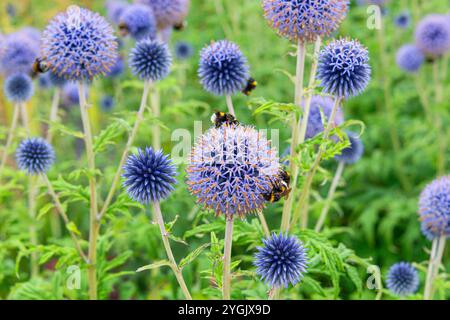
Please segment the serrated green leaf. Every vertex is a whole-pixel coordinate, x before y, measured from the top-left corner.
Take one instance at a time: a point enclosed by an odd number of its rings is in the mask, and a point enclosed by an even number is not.
[[[165,260],[160,260],[162,261],[159,261],[149,265],[143,266],[137,269],[136,272],[140,272],[153,269],[158,268],[165,266],[167,266],[171,267],[171,265],[169,261]]]
[[[203,251],[203,250],[209,246],[210,246],[210,243],[207,243],[202,245],[190,253],[184,258],[180,261],[179,266],[180,269],[184,268],[187,265],[193,262]]]

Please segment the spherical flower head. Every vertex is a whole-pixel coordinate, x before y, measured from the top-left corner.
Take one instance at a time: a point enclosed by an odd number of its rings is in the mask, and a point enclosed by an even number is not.
[[[123,57],[119,56],[118,56],[115,63],[114,64],[111,68],[109,72],[107,73],[107,77],[109,77],[114,78],[119,76],[123,73],[125,69],[125,65]]]
[[[75,6],[70,6],[67,11],[59,14],[50,21],[43,34],[41,45],[41,56],[47,63],[53,72],[70,80],[74,81],[91,80],[97,76],[106,74],[117,59],[117,46],[111,25],[100,15],[86,9]]]
[[[175,44],[175,55],[178,60],[186,60],[192,57],[194,53],[194,50],[191,44],[187,42],[184,41],[180,41]]]
[[[11,37],[23,37],[27,38],[31,41],[32,41],[37,50],[38,49],[40,44],[41,36],[42,36],[41,31],[33,27],[24,27],[15,32],[11,34]]]
[[[180,23],[184,20],[188,13],[190,1],[188,0],[135,0],[136,3],[144,4],[150,6],[153,10],[157,21],[158,29],[162,30],[168,27],[171,27]]]
[[[445,235],[443,236],[450,237],[450,174],[436,179],[426,186],[421,193],[419,200],[419,215],[422,222],[421,230],[428,239],[432,239]]]
[[[21,73],[16,73],[18,74],[13,74],[7,77],[4,84],[4,93],[8,100],[14,103],[18,103],[28,101],[32,96],[34,91],[33,86],[32,79],[28,75]]]
[[[49,75],[49,79],[52,85],[56,87],[63,87],[67,82],[67,80],[63,77],[62,77],[55,73],[51,71],[47,71],[49,72],[45,73]]]
[[[414,44],[408,44],[403,46],[397,51],[396,58],[397,65],[403,70],[407,72],[414,73],[418,71],[425,61],[425,57],[421,50],[418,49]]]
[[[121,0],[108,0],[106,3],[107,16],[110,21],[115,24],[118,25],[120,21],[120,18],[125,9],[129,6],[129,3],[125,1]]]
[[[431,14],[422,19],[417,25],[415,33],[416,46],[426,54],[433,57],[438,57],[446,53],[450,48],[450,24],[447,17],[443,15]]]
[[[338,97],[344,97],[346,98],[358,95],[364,91],[370,81],[371,69],[368,63],[369,57],[367,49],[355,40],[340,39],[334,40],[321,51],[319,57],[317,78],[322,81],[323,91],[326,93],[332,94]]]
[[[14,73],[27,73],[31,72],[32,66],[36,58],[39,54],[39,46],[34,43],[29,37],[19,36],[13,36],[9,35],[3,42],[0,57],[0,70],[7,75]]]
[[[133,74],[143,80],[158,81],[164,79],[169,74],[172,61],[171,55],[167,45],[161,42],[147,39],[148,40],[143,40],[137,43],[135,47],[131,52],[129,58],[129,65]]]
[[[120,17],[119,23],[119,27],[123,29],[124,35],[128,34],[132,37],[137,40],[141,40],[145,38],[149,38],[153,39],[156,38],[156,33],[157,31],[155,17],[153,12],[151,8],[147,6],[139,4],[134,4],[129,6],[125,9]]]
[[[338,161],[340,161],[346,164],[353,164],[360,160],[363,154],[364,150],[364,146],[361,140],[358,136],[358,135],[352,132],[347,132],[347,134],[349,141],[350,145],[342,150],[340,155],[336,155],[335,158]]]
[[[200,56],[200,61],[198,73],[202,84],[205,90],[216,95],[232,95],[242,90],[245,86],[249,77],[249,69],[246,58],[242,53],[237,45],[226,40],[222,40],[214,43],[202,49]]]
[[[171,160],[160,151],[154,151],[151,147],[147,147],[143,150],[138,148],[138,153],[129,156],[123,168],[124,172],[122,176],[124,179],[123,185],[132,199],[146,205],[151,202],[156,202],[161,200],[167,198],[173,189],[173,186],[176,182],[176,169]]]
[[[294,285],[301,281],[307,268],[308,259],[306,250],[302,242],[295,237],[281,234],[277,235],[275,233],[263,240],[264,247],[257,247],[258,251],[254,257],[254,263],[257,268],[256,273],[260,276],[262,280],[273,288],[288,287],[289,284]]]
[[[48,142],[41,138],[37,137],[23,139],[16,150],[16,159],[19,169],[25,171],[30,175],[34,175],[43,174],[47,172],[53,164],[55,160],[55,154],[52,146]]]
[[[402,12],[394,18],[394,21],[395,25],[402,29],[405,29],[409,27],[411,23],[411,16],[409,12],[410,11],[406,11]]]
[[[389,269],[387,277],[387,287],[390,291],[396,295],[401,296],[406,296],[414,293],[417,291],[419,284],[419,280],[418,273],[414,266],[409,263],[405,262],[400,262],[395,264]]]
[[[216,215],[223,214],[229,217],[234,216],[242,217],[263,208],[265,204],[263,194],[269,190],[274,177],[279,173],[280,167],[276,150],[270,146],[270,142],[260,133],[252,127],[231,125],[225,124],[218,128],[212,128],[199,138],[191,153],[190,162],[187,168],[187,184],[191,194],[197,197],[197,202],[207,209],[215,210]]]
[[[332,33],[337,30],[341,23],[344,19],[348,10],[349,0],[343,0],[263,0],[263,8],[265,17],[269,24],[274,29],[282,36],[294,41],[310,42],[314,41],[319,37],[329,36]]]
[[[316,95],[311,98],[310,109],[305,137],[306,139],[310,139],[314,137],[318,134],[324,131],[324,124],[327,125],[328,121],[333,109],[334,105],[334,100],[327,96],[322,96]],[[338,107],[338,110],[335,116],[334,121],[334,126],[338,126],[342,124],[344,120],[343,114],[340,107]],[[304,100],[301,107],[304,108]]]
[[[112,96],[106,95],[101,98],[100,105],[102,110],[107,112],[111,110],[114,107],[115,103],[114,99]]]

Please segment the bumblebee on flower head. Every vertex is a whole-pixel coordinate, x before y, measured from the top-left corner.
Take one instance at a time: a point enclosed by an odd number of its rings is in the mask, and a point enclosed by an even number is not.
[[[43,59],[38,57],[39,58],[36,58],[32,66],[32,73],[33,77],[39,74],[40,73],[46,73],[49,69],[48,63]]]
[[[263,194],[265,200],[272,203],[277,202],[283,197],[287,198],[291,190],[290,183],[290,174],[286,171],[284,169],[280,169],[278,175],[273,179],[272,183],[272,187],[267,193]]]
[[[254,89],[256,89],[257,85],[257,81],[254,78],[250,77],[247,81],[246,87],[242,90],[242,94],[243,93],[248,96],[249,96]]]
[[[231,114],[223,112],[217,111],[219,112],[215,112],[211,117],[211,121],[215,126],[217,128],[221,127],[223,124],[227,124],[229,125],[233,124],[234,125],[238,125],[240,124],[238,120]]]

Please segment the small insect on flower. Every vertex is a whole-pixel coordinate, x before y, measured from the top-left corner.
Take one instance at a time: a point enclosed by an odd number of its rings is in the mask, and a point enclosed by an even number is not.
[[[218,111],[214,113],[211,117],[211,122],[216,126],[214,127],[218,128],[225,124],[230,125],[239,125],[239,121],[232,115],[228,113]]]
[[[338,39],[340,40],[334,40],[321,51],[319,57],[317,77],[321,82],[324,92],[331,94],[337,97],[346,98],[358,95],[364,91],[368,84],[371,76],[371,69],[368,63],[369,57],[367,49],[361,45],[358,41],[354,40]]]
[[[201,50],[200,56],[200,62],[198,72],[201,83],[206,91],[216,95],[232,95],[244,89],[249,78],[249,70],[246,57],[242,53],[237,45],[226,40],[223,40],[213,43]]]
[[[24,102],[28,101],[32,97],[34,90],[32,80],[28,75],[21,73],[13,74],[7,77],[4,84],[4,90],[6,98],[10,101],[16,103]]]
[[[360,160],[363,154],[364,150],[364,146],[360,138],[355,133],[351,132],[346,132],[349,140],[350,145],[342,150],[340,154],[335,156],[336,161],[341,161],[345,163],[346,164],[353,164]]]
[[[138,149],[137,154],[133,154],[129,156],[123,168],[123,176],[124,180],[123,185],[132,199],[142,204],[146,204],[159,201],[168,197],[173,189],[173,186],[176,182],[176,169],[169,157],[163,154],[162,151],[154,151],[152,147],[147,147],[144,149]]]
[[[425,57],[421,50],[418,49],[414,44],[408,44],[403,46],[397,51],[396,58],[397,65],[403,70],[407,72],[414,73],[418,71],[425,61]]]
[[[170,69],[172,62],[172,58],[167,45],[161,42],[147,39],[139,42],[136,45],[132,50],[129,56],[129,65],[133,74],[143,80],[158,81],[163,79],[170,73]]]
[[[155,39],[157,31],[155,17],[153,12],[151,8],[147,6],[140,4],[134,4],[127,7],[123,12],[120,17],[119,24],[119,28],[121,35],[125,37],[125,36],[129,35],[137,40],[148,39]]]
[[[399,296],[406,296],[412,294],[416,292],[419,286],[419,280],[418,273],[415,267],[409,263],[405,262],[400,262],[393,265],[389,270],[387,277],[387,288],[393,293]]]
[[[135,0],[135,2],[147,5],[152,8],[156,18],[158,27],[161,30],[170,27],[178,26],[183,23],[185,18],[188,14],[190,2],[189,0]]]
[[[419,214],[422,225],[421,226],[422,231],[427,238],[431,240],[438,237],[443,236],[450,237],[450,175],[437,178],[425,187],[422,192],[419,199]]]
[[[37,57],[39,58],[36,58],[32,66],[32,73],[34,77],[40,73],[44,73],[48,71],[49,69],[49,67],[45,60],[42,60],[44,59]]]
[[[326,125],[331,114],[333,109],[334,103],[333,99],[328,96],[323,96],[315,95],[311,97],[310,106],[310,110],[305,137],[306,139],[310,139],[323,132]],[[339,106],[336,114],[334,120],[334,127],[340,125],[344,122],[344,118],[342,110],[340,106]],[[306,108],[304,99],[302,102],[302,109]]]
[[[282,197],[287,198],[291,190],[290,183],[290,174],[286,171],[284,169],[280,169],[279,174],[273,178],[272,183],[272,187],[267,193],[263,194],[265,200],[271,203],[278,202]]]
[[[285,235],[281,233],[277,236],[274,232],[270,237],[263,239],[263,247],[257,247],[258,251],[254,257],[254,265],[257,267],[256,272],[264,282],[273,288],[277,288],[286,287],[290,284],[294,285],[300,282],[306,272],[308,262],[307,251],[302,242],[294,236]]]
[[[441,56],[450,50],[450,24],[447,17],[443,15],[431,14],[422,19],[417,25],[415,33],[416,46],[427,55],[433,57],[437,57]]]
[[[257,82],[254,78],[250,77],[247,81],[246,87],[242,90],[242,94],[243,93],[248,96],[252,93],[253,90],[255,90],[257,86]]]
[[[16,150],[16,159],[19,169],[25,171],[30,175],[34,175],[43,174],[47,172],[53,164],[55,160],[55,154],[52,146],[48,142],[41,138],[37,137],[23,139]]]

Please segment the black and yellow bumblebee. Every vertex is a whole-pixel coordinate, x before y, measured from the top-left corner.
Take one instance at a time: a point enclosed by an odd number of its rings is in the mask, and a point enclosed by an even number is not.
[[[242,90],[242,94],[243,93],[248,96],[250,95],[252,91],[256,89],[257,85],[257,81],[254,78],[250,77],[247,81],[246,87]]]
[[[40,73],[44,73],[48,71],[49,69],[49,67],[47,63],[44,59],[37,57],[39,58],[36,58],[32,66],[32,70],[33,76],[35,76]]]
[[[122,22],[120,22],[118,26],[119,30],[119,34],[123,37],[124,37],[128,36],[129,32],[129,29],[126,23]]]
[[[182,31],[187,27],[187,23],[186,21],[182,21],[178,23],[173,26],[173,29],[176,31]]]
[[[291,190],[290,183],[290,174],[286,171],[284,169],[280,169],[278,175],[273,179],[272,184],[272,188],[267,193],[263,194],[263,198],[267,201],[272,203],[277,202],[282,198],[287,198]]]
[[[231,125],[231,124],[235,125],[239,125],[239,121],[231,114],[223,112],[217,111],[219,112],[215,112],[211,117],[211,121],[215,126],[217,128],[221,127],[224,123],[225,124]]]

